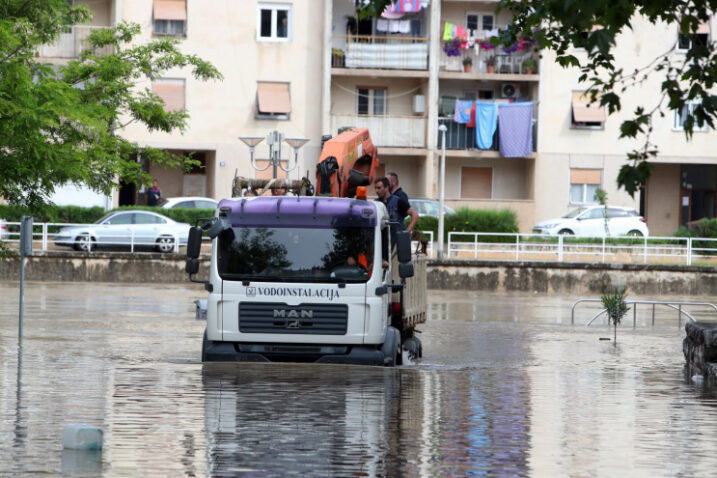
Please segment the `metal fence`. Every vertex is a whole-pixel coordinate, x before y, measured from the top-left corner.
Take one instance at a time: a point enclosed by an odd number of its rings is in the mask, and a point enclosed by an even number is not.
[[[67,250],[65,246],[54,245],[54,240],[57,235],[57,232],[49,232],[68,226],[81,226],[81,224],[63,223],[33,223],[33,248],[43,252],[50,250]],[[154,240],[150,241],[131,234],[129,238],[115,238],[116,240],[103,241],[101,245],[113,248],[129,248],[130,252],[138,252],[143,251],[147,248],[157,246]],[[7,222],[8,230],[4,235],[0,230],[0,240],[13,249],[19,249],[20,237],[20,222]],[[427,257],[433,257],[434,251],[434,236],[432,231],[422,231],[427,244]],[[176,235],[173,239],[173,252],[178,253],[181,243]],[[203,243],[202,248],[204,252],[208,252],[211,241],[208,237],[203,237]],[[96,250],[98,246],[89,241],[88,246],[89,251]],[[413,250],[419,250],[421,244],[417,241],[413,241]],[[80,241],[74,240],[71,245],[79,245]]]
[[[557,236],[511,233],[491,233],[450,232],[448,236],[446,256],[452,258],[526,261],[530,260],[564,262],[640,263],[662,263],[680,265],[690,265],[697,264],[712,265],[717,264],[717,239],[708,238],[656,237],[616,237],[576,238],[572,236]]]
[[[90,238],[88,234],[81,234],[61,245],[56,245],[54,241],[57,235],[57,231],[63,227],[87,226],[86,224],[64,223],[33,223],[33,249],[44,252],[50,250],[67,250],[66,247],[82,248],[89,252],[105,247],[113,249],[120,248],[134,252],[146,251],[151,248],[160,248],[157,237],[141,235],[130,229],[128,234],[117,235],[105,234],[99,244]],[[4,243],[12,249],[19,249],[20,237],[20,222],[7,222],[8,229],[0,239]],[[179,236],[163,234],[162,252],[171,252],[178,253],[180,246],[184,246],[181,241]]]

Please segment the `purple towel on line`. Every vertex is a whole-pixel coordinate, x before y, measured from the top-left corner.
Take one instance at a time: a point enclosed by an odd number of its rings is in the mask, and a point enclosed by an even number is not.
[[[533,102],[522,103],[498,104],[499,151],[502,157],[524,157],[533,154],[532,120]]]

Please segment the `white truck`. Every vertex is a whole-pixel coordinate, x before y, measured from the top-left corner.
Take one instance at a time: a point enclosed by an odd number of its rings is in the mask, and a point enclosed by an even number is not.
[[[422,355],[421,343],[415,335],[415,326],[425,320],[425,257],[411,255],[411,242],[408,232],[395,233],[392,259],[391,223],[385,206],[379,202],[347,198],[299,196],[262,197],[222,199],[214,218],[192,228],[189,237],[186,270],[191,281],[204,283],[209,293],[207,300],[207,322],[202,349],[202,361],[293,361],[393,366],[402,363],[402,350],[415,357]],[[197,280],[202,236],[205,230],[212,241],[208,280]]]

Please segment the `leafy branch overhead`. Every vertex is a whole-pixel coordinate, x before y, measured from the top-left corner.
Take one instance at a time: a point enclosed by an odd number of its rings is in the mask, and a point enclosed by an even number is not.
[[[698,33],[701,25],[710,20],[711,13],[717,6],[717,2],[705,0],[609,0],[598,2],[588,2],[557,0],[500,0],[498,9],[510,11],[514,15],[512,22],[501,34],[501,43],[512,44],[521,36],[530,35],[536,40],[538,49],[555,51],[557,61],[560,65],[579,69],[581,82],[586,84],[593,101],[605,107],[610,115],[622,111],[624,97],[638,88],[645,88],[648,79],[658,75],[660,86],[651,104],[637,106],[620,125],[620,138],[641,138],[641,146],[627,153],[628,163],[622,167],[618,177],[618,185],[632,195],[645,183],[653,168],[647,161],[657,155],[658,150],[652,138],[655,119],[675,110],[684,114],[684,133],[689,140],[696,127],[713,126],[717,115],[717,97],[710,91],[717,80],[717,53],[713,44]],[[644,19],[666,32],[670,32],[670,25],[677,25],[683,43],[679,46],[677,34],[670,48],[644,63],[628,69],[615,58],[618,35],[629,32],[638,19]],[[574,52],[577,47],[585,51],[582,62]],[[683,52],[678,53],[678,45]]]
[[[605,107],[609,115],[623,111],[623,100],[636,90],[646,88],[649,79],[659,78],[659,87],[651,103],[635,107],[620,126],[620,138],[639,138],[641,146],[630,151],[618,176],[618,185],[632,195],[642,187],[654,169],[648,160],[657,156],[658,149],[653,139],[655,119],[678,110],[684,119],[684,132],[688,140],[697,127],[713,127],[717,118],[717,98],[713,91],[717,78],[717,50],[708,35],[699,34],[701,28],[717,8],[717,0],[615,0],[593,1],[565,0],[499,0],[497,10],[509,12],[513,21],[500,33],[499,42],[505,45],[514,45],[522,36],[537,40],[536,49],[555,51],[557,64],[567,68],[576,68],[593,102]],[[614,57],[617,49],[633,45],[618,44],[617,36],[630,32],[639,20],[647,20],[661,36],[677,29],[679,35],[666,50],[640,64],[628,68]],[[361,16],[378,16],[391,1],[385,0],[359,2]]]
[[[149,181],[136,158],[138,154],[155,163],[188,167],[197,162],[189,158],[173,156],[165,151],[143,148],[117,134],[130,123],[139,123],[151,131],[184,131],[188,117],[185,111],[165,111],[163,101],[146,87],[138,86],[160,77],[169,69],[186,69],[199,80],[219,80],[223,77],[212,64],[194,55],[179,52],[177,40],[165,37],[145,44],[135,43],[141,29],[137,24],[121,23],[115,27],[94,30],[88,38],[89,48],[63,66],[38,63],[36,52],[44,45],[53,43],[69,25],[87,23],[91,14],[83,5],[69,6],[66,0],[25,1],[21,0],[0,0],[0,195],[10,202],[35,206],[43,204],[56,187],[69,181],[86,184],[96,190],[108,193],[120,180],[140,183]]]

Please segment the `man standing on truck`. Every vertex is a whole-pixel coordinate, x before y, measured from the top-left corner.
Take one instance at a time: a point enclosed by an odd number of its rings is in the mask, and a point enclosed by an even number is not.
[[[390,192],[390,183],[387,177],[382,177],[377,179],[374,185],[378,200],[384,203],[387,208],[392,220],[398,222],[397,226],[392,226],[392,234],[395,238],[395,232],[404,230],[402,218],[409,216],[411,217],[409,225],[404,229],[410,232],[413,230],[418,220],[418,215],[410,205],[407,200]]]

